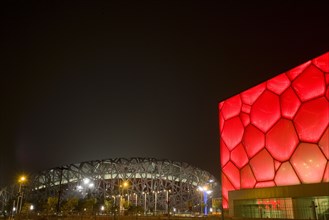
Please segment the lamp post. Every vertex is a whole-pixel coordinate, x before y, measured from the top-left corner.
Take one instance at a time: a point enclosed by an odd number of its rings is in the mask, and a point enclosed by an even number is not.
[[[122,198],[124,195],[124,189],[127,189],[129,186],[129,182],[127,181],[123,181],[119,186],[120,202],[119,206],[120,208],[119,207],[120,213],[123,209]],[[129,203],[129,195],[128,197],[128,205]]]
[[[201,193],[200,194],[200,214],[202,214],[202,201],[203,191],[203,187],[199,186],[198,189]]]
[[[103,216],[105,208],[104,205],[101,205],[100,210],[100,212]]]
[[[135,197],[135,205],[137,208],[138,202],[138,197],[137,193],[134,193]]]
[[[169,217],[169,192],[170,194],[171,190],[165,190],[166,194],[166,212],[168,215]]]
[[[113,200],[113,205],[116,206],[116,196],[112,196]]]
[[[16,210],[17,214],[19,214],[21,210],[23,201],[23,195],[22,188],[22,184],[26,182],[27,180],[26,176],[22,175],[19,179],[18,181],[19,185],[19,188],[17,202],[17,206]]]
[[[201,195],[200,200],[200,214],[203,214],[202,209],[202,202],[204,205],[204,214],[207,215],[208,213],[207,207],[208,195],[213,191],[209,190],[208,190],[207,186],[202,187],[200,186],[199,185],[198,190],[201,192],[200,197]]]
[[[154,195],[154,213],[156,216],[157,208],[157,194],[158,192],[157,191],[153,191]]]
[[[144,196],[144,215],[146,215],[146,192],[143,192]]]
[[[57,204],[56,208],[57,216],[60,212],[60,204],[62,189],[62,182],[63,174],[63,170],[68,170],[67,168],[63,167],[59,167],[60,172],[59,179],[59,186],[58,191]]]
[[[207,215],[208,213],[208,195],[213,192],[211,190],[207,190],[205,191],[204,192],[204,203],[205,205],[204,210],[204,214]]]
[[[15,200],[13,202],[12,215],[13,220],[14,219],[15,211],[16,211],[16,207]]]

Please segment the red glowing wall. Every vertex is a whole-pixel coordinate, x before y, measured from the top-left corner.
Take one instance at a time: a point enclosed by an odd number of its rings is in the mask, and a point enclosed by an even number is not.
[[[228,191],[241,189],[302,184],[325,182],[329,182],[329,51],[323,55],[307,62],[226,100],[219,103],[220,137],[220,152],[222,172],[222,185],[223,207],[228,209]]]

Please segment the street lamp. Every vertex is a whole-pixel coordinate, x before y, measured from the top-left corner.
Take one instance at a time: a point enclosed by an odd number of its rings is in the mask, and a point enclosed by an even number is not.
[[[91,196],[91,191],[94,187],[95,185],[89,178],[85,178],[82,180],[83,184],[84,185],[77,185],[77,187],[76,188],[79,193],[80,191],[83,196],[87,195]]]
[[[105,209],[104,205],[103,204],[100,208],[101,213],[102,215]]]
[[[120,211],[124,210],[123,209],[122,198],[123,195],[124,197],[124,189],[127,189],[129,186],[129,182],[127,181],[123,181],[121,185],[120,183],[121,192],[120,193]],[[128,197],[128,206],[129,204],[129,195]]]
[[[200,214],[202,214],[202,196],[203,198],[203,202],[205,206],[204,207],[204,214],[207,215],[208,213],[207,207],[208,195],[213,192],[210,190],[208,190],[207,186],[202,187],[200,186],[199,185],[198,189],[201,193],[200,211]]]
[[[170,194],[171,190],[164,190],[166,193],[166,212],[168,215],[169,217],[169,192]]]
[[[132,194],[135,195],[135,205],[137,208],[138,202],[138,197],[137,193]]]
[[[157,196],[158,192],[157,191],[153,191],[154,195],[155,195],[154,206],[154,213],[156,216],[157,208]]]
[[[19,177],[18,181],[19,185],[19,189],[17,202],[17,206],[16,211],[17,209],[17,214],[19,214],[21,210],[23,201],[23,199],[22,184],[23,184],[27,181],[27,177],[24,175],[23,175]]]
[[[144,215],[146,215],[146,194],[148,193],[144,192],[143,191],[144,197]]]

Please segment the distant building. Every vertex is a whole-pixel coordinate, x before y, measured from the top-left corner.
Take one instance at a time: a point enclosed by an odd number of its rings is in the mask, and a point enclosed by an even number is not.
[[[164,159],[160,160],[153,158],[116,158],[109,159],[89,161],[61,166],[29,175],[26,182],[22,188],[22,192],[24,195],[24,201],[35,205],[35,211],[41,211],[50,198],[57,200],[57,206],[51,210],[51,214],[60,214],[62,210],[60,206],[70,199],[75,198],[82,200],[93,198],[99,206],[110,203],[108,213],[113,212],[113,209],[117,207],[116,211],[121,212],[127,209],[131,206],[139,207],[143,210],[144,214],[151,214],[183,213],[200,212],[200,210],[205,214],[210,208],[210,204],[207,206],[214,194],[209,195],[209,200],[203,202],[203,192],[199,190],[200,187],[207,186],[211,189],[219,188],[213,175],[208,172],[183,162],[172,161]],[[16,184],[0,190],[0,211],[5,211],[14,215],[21,208],[17,207],[13,212],[13,201],[17,199],[17,192],[21,191],[19,185]]]
[[[322,55],[243,92],[219,103],[220,137],[220,150],[221,162],[223,207],[229,210],[229,214],[236,217],[308,219],[329,219],[329,66],[329,52]]]

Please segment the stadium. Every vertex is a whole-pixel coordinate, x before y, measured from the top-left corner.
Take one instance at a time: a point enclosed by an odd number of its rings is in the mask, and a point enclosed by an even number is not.
[[[154,214],[198,212],[206,213],[209,209],[207,204],[214,193],[212,193],[207,196],[211,189],[215,189],[217,185],[214,176],[205,171],[192,166],[186,163],[167,160],[159,160],[152,158],[118,158],[112,159],[90,161],[67,165],[43,171],[39,173],[29,175],[26,181],[1,190],[0,193],[0,207],[4,212],[12,214],[19,213],[22,209],[22,203],[34,204],[35,209],[42,209],[43,204],[47,204],[50,198],[54,198],[57,204],[52,209],[52,214],[57,214],[61,212],[61,208],[66,201],[71,198],[75,198],[81,200],[88,198],[94,201],[93,209],[111,212],[115,206],[117,212],[124,212],[129,206],[140,207],[142,214]],[[100,209],[94,207],[98,205]]]

